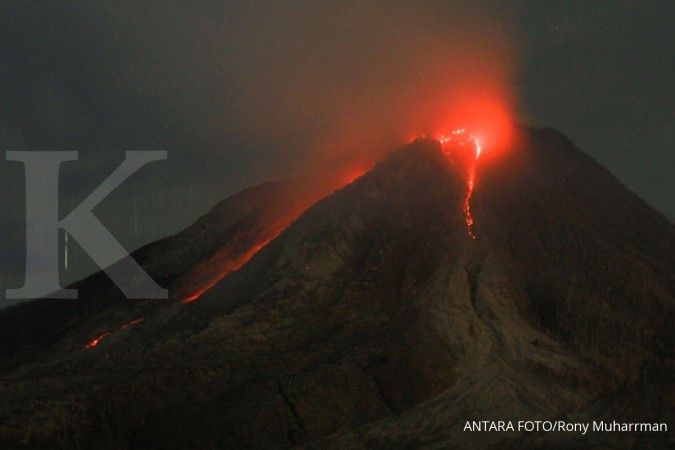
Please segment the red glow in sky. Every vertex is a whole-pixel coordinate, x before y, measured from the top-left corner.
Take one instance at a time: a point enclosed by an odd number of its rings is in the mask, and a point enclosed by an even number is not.
[[[463,130],[480,143],[483,156],[496,154],[507,149],[513,139],[513,123],[508,103],[492,99],[479,99],[472,101],[468,100],[457,105],[449,116],[438,126],[434,135],[438,137],[445,136],[452,136],[453,131]]]
[[[486,163],[508,149],[513,141],[513,122],[510,103],[507,95],[500,95],[497,90],[488,90],[482,95],[466,95],[462,101],[453,102],[451,109],[438,124],[432,134],[442,145],[443,151],[453,164],[459,169],[466,180],[466,192],[462,206],[467,232],[470,238],[476,239],[475,222],[471,207],[471,200],[477,184],[477,173],[479,166]]]

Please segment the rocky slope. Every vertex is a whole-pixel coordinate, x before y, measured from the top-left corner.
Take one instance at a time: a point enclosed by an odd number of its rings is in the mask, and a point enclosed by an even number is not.
[[[607,172],[555,131],[522,129],[516,147],[480,169],[472,203],[478,240],[468,238],[461,213],[466,181],[441,153],[438,142],[422,139],[392,154],[371,172],[311,207],[240,269],[230,273],[193,303],[171,302],[121,314],[118,305],[78,319],[40,345],[6,357],[0,393],[0,446],[11,448],[420,448],[665,448],[672,443],[672,434],[534,434],[462,433],[464,420],[533,418],[581,420],[608,418],[672,423],[672,323],[674,300],[674,226],[624,188]],[[178,281],[222,250],[231,223],[250,231],[246,213],[234,207],[218,216],[209,215],[169,247],[153,246],[141,252],[144,267]],[[83,342],[101,330],[101,325],[142,314],[145,321],[114,333],[94,349],[84,349]],[[285,216],[276,200],[255,210],[256,217]],[[109,294],[101,287],[91,303]]]

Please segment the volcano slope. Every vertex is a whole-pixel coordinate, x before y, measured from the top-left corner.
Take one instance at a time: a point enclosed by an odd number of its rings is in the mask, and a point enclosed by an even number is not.
[[[4,448],[290,448],[545,448],[666,448],[674,444],[670,433],[521,434],[463,432],[465,421],[495,419],[606,420],[673,423],[671,376],[673,368],[672,323],[674,300],[673,225],[619,184],[610,174],[554,130],[521,129],[515,148],[480,168],[472,205],[477,240],[467,237],[462,210],[466,182],[432,139],[423,139],[393,153],[369,173],[311,207],[237,271],[233,271],[192,304],[171,303],[146,310],[142,324],[118,331],[93,349],[84,349],[83,336],[94,335],[97,327],[91,319],[73,325],[44,350],[25,353],[21,363],[6,364],[0,387],[0,446]]]
[[[308,194],[306,180],[262,184],[242,191],[220,202],[205,216],[178,234],[147,245],[133,253],[133,257],[158,284],[168,290],[171,301],[185,301],[200,293],[247,258],[251,251],[274,237],[320,197],[321,193]],[[153,301],[127,300],[102,270],[69,287],[79,290],[79,299],[71,301],[55,301],[51,299],[40,299],[8,308],[0,312],[0,367],[11,367],[26,361],[37,359],[40,352],[50,352],[52,343],[69,336],[78,342],[95,333],[113,329],[166,304],[166,301]],[[83,330],[84,336],[71,336],[73,330]]]

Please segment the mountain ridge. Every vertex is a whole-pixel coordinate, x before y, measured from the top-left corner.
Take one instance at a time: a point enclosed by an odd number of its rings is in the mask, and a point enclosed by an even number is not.
[[[673,306],[673,226],[638,199],[553,130],[522,130],[517,146],[503,157],[480,168],[473,204],[478,239],[468,237],[462,212],[466,180],[443,155],[437,142],[425,138],[393,153],[368,174],[313,205],[238,270],[230,273],[193,303],[149,308],[143,324],[115,333],[91,352],[83,348],[82,335],[93,327],[86,319],[76,331],[52,346],[50,356],[3,373],[0,443],[37,447],[47,442],[63,447],[191,448],[401,448],[443,445],[452,448],[554,448],[572,444],[633,448],[644,436],[477,435],[462,433],[463,421],[478,417],[567,417],[580,419],[609,415],[615,407],[623,416],[671,420],[667,378],[673,366],[669,321]],[[667,445],[672,435],[650,437],[653,446]],[[42,414],[50,418],[45,425],[33,421]],[[50,428],[49,423],[66,423],[64,428]]]

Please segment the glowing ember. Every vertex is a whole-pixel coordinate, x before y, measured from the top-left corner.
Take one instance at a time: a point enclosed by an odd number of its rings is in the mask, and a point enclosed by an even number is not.
[[[85,347],[88,349],[94,348],[107,338],[111,336],[115,332],[119,331],[138,325],[144,321],[144,317],[141,317],[125,323],[114,330],[107,331],[101,334],[87,343]]]
[[[476,180],[476,170],[477,162],[482,152],[482,146],[480,140],[476,137],[467,132],[464,128],[454,129],[449,135],[444,135],[439,138],[443,151],[452,161],[458,158],[463,161],[465,165],[467,184],[462,209],[464,215],[467,232],[470,238],[475,240],[477,238],[474,227],[474,220],[471,209],[471,202]]]
[[[87,343],[86,346],[87,349],[91,349],[95,347],[101,343],[101,342],[112,334],[112,331],[108,331],[98,336]]]

